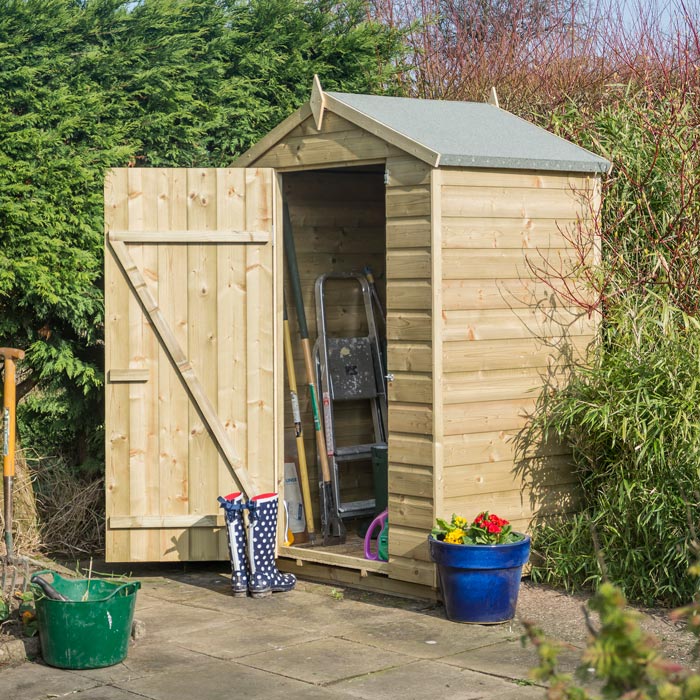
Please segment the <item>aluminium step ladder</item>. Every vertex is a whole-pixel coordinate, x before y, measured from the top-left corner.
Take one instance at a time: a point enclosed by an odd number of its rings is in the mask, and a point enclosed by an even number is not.
[[[315,284],[316,318],[317,329],[316,358],[323,408],[323,419],[334,501],[333,505],[341,525],[343,519],[374,515],[375,498],[344,502],[341,497],[340,465],[347,462],[371,460],[372,446],[386,444],[388,435],[387,424],[387,403],[384,366],[375,322],[371,289],[366,276],[355,273],[327,273],[320,276]],[[354,281],[359,285],[362,297],[367,334],[348,337],[333,337],[328,335],[326,304],[327,285],[344,280]],[[336,441],[336,422],[335,407],[338,402],[367,400],[371,413],[375,441],[368,444],[338,445]]]

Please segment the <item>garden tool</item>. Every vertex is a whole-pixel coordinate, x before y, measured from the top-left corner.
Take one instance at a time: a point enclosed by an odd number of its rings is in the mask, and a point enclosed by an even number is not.
[[[15,410],[16,406],[15,361],[23,359],[25,355],[23,350],[11,348],[0,348],[0,356],[4,361],[3,406],[3,472],[4,506],[5,540],[7,561],[12,561],[13,555],[13,538],[12,533],[13,511],[13,484],[15,473],[15,427],[16,423]]]
[[[365,276],[369,285],[374,304],[378,312],[378,318],[382,321],[382,325],[386,326],[386,314],[376,288],[375,279],[372,270],[370,266],[365,266],[363,273]]]
[[[246,542],[245,527],[243,517],[243,510],[247,507],[240,492],[217,498],[221,507],[225,509],[228,542],[232,571],[231,586],[234,597],[246,597],[248,590],[248,576],[246,556]]]
[[[338,512],[334,499],[327,449],[320,417],[319,406],[314,377],[315,373],[313,362],[306,315],[303,300],[295,246],[288,207],[285,202],[283,210],[283,228],[284,248],[297,314],[297,319],[304,357],[306,376],[309,389],[318,457],[321,469],[321,479],[319,485],[321,526],[324,544],[329,544],[332,538],[337,538],[341,541],[345,541],[346,531]]]
[[[31,583],[36,584],[43,592],[46,597],[52,600],[67,601],[67,597],[55,589],[51,584],[38,574],[36,574],[31,577]]]
[[[281,592],[293,590],[297,578],[292,574],[280,573],[275,564],[277,521],[279,502],[278,493],[268,493],[253,497],[246,505],[249,511],[247,533],[248,555],[248,590],[253,598],[270,596],[272,592]]]
[[[316,537],[311,498],[303,430],[299,405],[296,377],[286,301],[283,295],[283,325],[284,355],[286,364],[295,434],[299,472],[299,477],[305,520],[305,528],[308,534],[309,542],[314,545]]]

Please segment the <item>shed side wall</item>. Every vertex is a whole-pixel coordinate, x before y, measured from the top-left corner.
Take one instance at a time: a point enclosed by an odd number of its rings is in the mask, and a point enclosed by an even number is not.
[[[558,297],[552,270],[569,270],[577,259],[570,238],[578,216],[587,220],[596,203],[597,180],[583,176],[502,171],[465,171],[444,169],[440,191],[442,222],[442,291],[443,343],[444,497],[441,516],[450,517],[453,512],[469,518],[486,509],[510,520],[516,529],[527,529],[534,514],[570,511],[575,501],[567,449],[558,445],[526,447],[515,438],[533,411],[545,374],[554,385],[565,379],[565,348],[580,356],[593,338],[596,322]]]

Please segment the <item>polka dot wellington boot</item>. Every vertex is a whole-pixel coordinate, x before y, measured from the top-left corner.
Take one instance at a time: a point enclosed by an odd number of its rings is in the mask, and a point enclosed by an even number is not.
[[[247,507],[241,493],[234,493],[224,497],[217,498],[221,507],[225,509],[229,550],[232,570],[231,584],[234,597],[246,597],[248,590],[248,577],[246,551],[246,540],[243,511]]]
[[[280,573],[275,564],[276,537],[279,500],[278,495],[274,493],[269,493],[253,497],[247,505],[249,511],[248,528],[248,554],[249,572],[248,589],[252,597],[265,597],[274,592],[290,591],[294,588],[296,581],[295,575]]]

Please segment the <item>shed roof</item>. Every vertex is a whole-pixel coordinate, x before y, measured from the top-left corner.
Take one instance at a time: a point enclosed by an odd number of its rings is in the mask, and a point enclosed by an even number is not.
[[[316,76],[310,100],[271,131],[236,161],[237,166],[249,166],[304,121],[312,117],[320,129],[325,109],[334,113],[436,168],[440,166],[602,173],[610,171],[611,164],[603,158],[491,104],[366,95],[323,91]]]
[[[590,172],[609,172],[609,161],[489,103],[460,102],[326,92],[327,96],[439,154],[439,165],[449,166]]]

